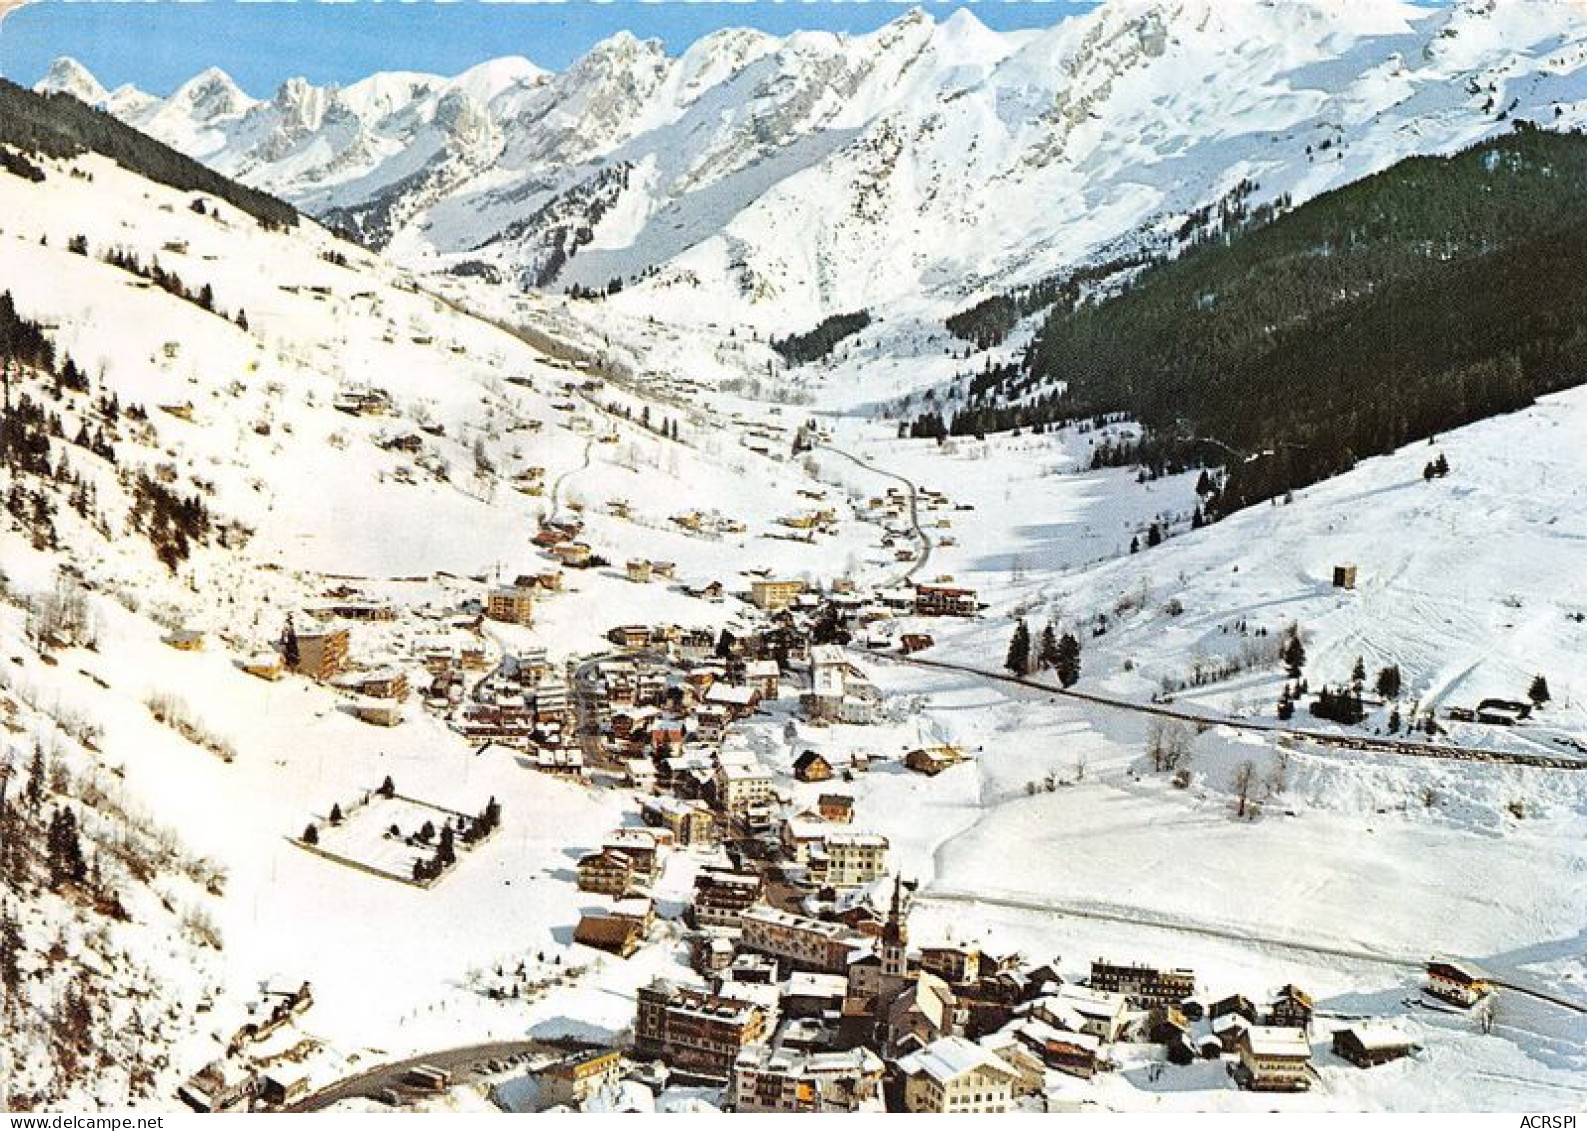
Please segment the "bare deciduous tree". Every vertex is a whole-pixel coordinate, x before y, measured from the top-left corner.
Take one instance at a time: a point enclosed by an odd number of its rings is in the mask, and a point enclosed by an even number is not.
[[[1275,760],[1268,774],[1266,784],[1269,795],[1276,796],[1287,792],[1289,787],[1291,756],[1288,750],[1280,748],[1276,752]]]
[[[1252,797],[1258,778],[1257,769],[1254,762],[1248,759],[1239,764],[1235,771],[1232,782],[1232,787],[1237,800],[1237,816],[1244,818],[1255,816],[1256,804]]]
[[[1194,730],[1183,722],[1154,718],[1148,728],[1147,741],[1147,752],[1154,770],[1164,772],[1176,770],[1189,760],[1196,737]]]

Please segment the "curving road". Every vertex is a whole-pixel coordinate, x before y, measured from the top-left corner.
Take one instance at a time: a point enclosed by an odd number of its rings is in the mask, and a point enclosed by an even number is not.
[[[848,452],[828,444],[818,444],[813,449],[828,451],[852,463],[869,472],[902,484],[907,492],[910,525],[919,543],[919,550],[916,559],[909,569],[887,582],[888,587],[908,582],[928,563],[934,545],[919,520],[918,511],[918,489],[912,481],[901,475],[878,467]]]
[[[586,438],[581,465],[570,468],[559,474],[553,483],[549,501],[550,503],[549,517],[553,520],[557,519],[562,508],[561,497],[566,482],[573,476],[589,468],[593,457],[593,447],[595,442],[593,438]]]

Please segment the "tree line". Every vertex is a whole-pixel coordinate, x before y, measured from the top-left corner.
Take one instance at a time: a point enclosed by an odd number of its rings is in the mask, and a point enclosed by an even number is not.
[[[22,154],[68,159],[90,152],[101,154],[134,173],[181,191],[201,192],[222,199],[253,217],[265,228],[278,229],[296,227],[299,217],[295,208],[268,194],[239,184],[67,94],[42,95],[0,78],[0,145],[8,145]],[[20,175],[37,180],[24,169]],[[18,171],[8,162],[7,171]]]
[[[1122,413],[1142,423],[1142,436],[1109,452],[1110,463],[1130,459],[1155,473],[1201,466],[1225,469],[1202,508],[1210,520],[1347,470],[1360,460],[1492,415],[1523,408],[1537,396],[1579,383],[1587,332],[1587,137],[1519,124],[1515,131],[1447,157],[1418,157],[1314,199],[1274,219],[1198,243],[1178,258],[1144,270],[1112,297],[1053,310],[1011,377],[1004,374],[957,428],[955,420],[928,421],[927,433],[1006,425],[1025,427]]]

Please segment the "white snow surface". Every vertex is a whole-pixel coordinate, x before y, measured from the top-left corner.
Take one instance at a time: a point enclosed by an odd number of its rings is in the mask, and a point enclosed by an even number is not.
[[[613,624],[666,621],[715,628],[748,622],[749,608],[622,578],[629,557],[676,561],[679,583],[747,588],[746,570],[881,586],[904,571],[869,500],[906,480],[950,499],[920,512],[933,548],[920,575],[975,586],[986,608],[973,620],[895,618],[885,631],[932,633],[931,657],[998,672],[1016,617],[1083,641],[1082,690],[1123,701],[1114,708],[876,654],[861,660],[886,695],[881,725],[810,727],[781,699],[734,734],[801,804],[833,788],[793,782],[792,760],[807,747],[874,757],[852,784],[859,827],[888,836],[892,865],[921,884],[914,941],[964,939],[1058,963],[1074,979],[1099,955],[1192,966],[1208,994],[1304,984],[1329,1014],[1407,1017],[1422,1054],[1363,1073],[1319,1050],[1320,1087],[1300,1098],[1241,1094],[1214,1063],[1158,1076],[1132,1051],[1118,1073],[1053,1085],[1058,1099],[1124,1109],[1550,1109],[1582,1103],[1587,1021],[1532,997],[1502,990],[1494,1030],[1414,1004],[1418,965],[1434,950],[1473,959],[1509,983],[1587,998],[1587,773],[1353,751],[1239,728],[1271,717],[1284,675],[1267,649],[1289,623],[1303,630],[1312,686],[1398,663],[1404,713],[1523,696],[1533,673],[1547,673],[1552,702],[1516,729],[1450,722],[1443,743],[1571,759],[1585,754],[1587,393],[1579,389],[1374,460],[1277,504],[1190,531],[1195,480],[1089,470],[1095,430],[931,442],[898,439],[894,409],[957,370],[934,316],[1006,281],[1037,276],[1253,176],[1267,193],[1313,194],[1412,152],[1449,148],[1504,127],[1482,103],[1576,121],[1584,58],[1577,12],[1551,0],[1468,0],[1437,11],[1383,4],[1115,0],[1046,32],[995,35],[962,14],[941,25],[913,14],[868,37],[720,33],[675,59],[627,35],[557,76],[511,60],[454,77],[380,75],[337,92],[290,84],[267,103],[208,73],[157,105],[62,64],[51,80],[237,175],[313,207],[355,204],[442,160],[451,188],[409,197],[386,258],[341,243],[313,224],[278,233],[92,158],[49,166],[44,187],[0,174],[0,286],[106,389],[149,415],[115,439],[120,468],[158,468],[248,535],[167,570],[128,524],[114,468],[72,447],[72,466],[97,486],[104,530],[59,507],[59,548],[39,548],[8,521],[0,546],[11,592],[45,592],[70,564],[89,588],[100,642],[42,660],[11,603],[0,618],[11,690],[37,734],[54,714],[93,719],[103,740],[70,758],[114,778],[189,850],[225,866],[224,893],[178,892],[213,915],[224,949],[165,939],[174,913],[145,898],[117,933],[180,998],[212,992],[218,1013],[174,1034],[160,1093],[219,1054],[223,1024],[266,983],[312,981],[317,1004],[304,1021],[321,1081],[406,1055],[525,1034],[616,1036],[632,1021],[634,987],[682,967],[681,933],[669,922],[628,962],[571,945],[579,912],[606,902],[574,889],[573,863],[636,813],[626,789],[553,781],[500,748],[477,752],[412,702],[402,727],[367,727],[329,687],[254,679],[236,666],[338,583],[404,608],[396,623],[353,627],[355,660],[410,665],[420,639],[481,641],[489,653],[543,645],[557,662],[600,650]],[[346,869],[292,843],[305,825],[358,801],[389,773],[404,794],[471,813],[497,797],[505,827],[427,891]],[[593,304],[414,270],[449,264],[604,161],[634,168],[565,282],[663,268],[613,299]],[[539,517],[582,505],[586,539],[615,566],[569,573],[569,591],[539,603],[534,627],[459,628],[459,610],[493,583],[549,565],[528,541]],[[806,329],[823,313],[875,304],[886,315],[822,366],[768,376],[765,336]],[[1194,738],[1181,788],[1147,763],[1148,705],[1164,698],[1216,721]],[[249,328],[169,296],[98,260],[112,246],[161,260]],[[238,753],[227,763],[152,719],[146,699],[175,693]],[[488,999],[475,975],[522,961],[552,985],[533,1002]],[[619,374],[595,394],[567,391],[589,377],[469,309]],[[908,748],[957,742],[973,757],[933,779],[904,770]],[[664,919],[677,914],[699,860],[675,853],[657,894]],[[838,512],[831,531],[797,542],[775,520],[819,505]],[[354,418],[332,404],[355,385],[387,391],[392,413]],[[735,518],[743,531],[691,535],[669,520],[684,510]],[[58,901],[39,900],[24,927],[41,946],[68,919]],[[1247,761],[1257,776],[1255,819],[1237,818],[1233,780]],[[830,446],[791,458],[791,429],[811,419]],[[207,633],[202,653],[161,643],[175,626]],[[69,394],[53,405],[71,437],[85,408]],[[679,442],[641,427],[640,411],[680,423]],[[1234,656],[1243,670],[1196,686],[1192,676]],[[1162,546],[1127,552],[1154,520],[1170,531]],[[1359,567],[1353,591],[1330,585],[1338,564]],[[479,254],[511,269],[522,242]],[[1429,483],[1420,469],[1438,453],[1452,473]],[[418,457],[380,446],[414,434]],[[546,493],[518,492],[535,467]]]

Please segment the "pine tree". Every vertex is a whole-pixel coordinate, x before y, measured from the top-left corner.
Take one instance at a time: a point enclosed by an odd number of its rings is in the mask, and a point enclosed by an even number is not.
[[[1399,666],[1391,664],[1382,668],[1378,674],[1376,682],[1376,690],[1379,696],[1387,700],[1397,699],[1400,694],[1402,683],[1402,678]]]
[[[1037,666],[1041,671],[1053,668],[1057,665],[1059,657],[1059,649],[1057,636],[1053,626],[1049,624],[1042,630],[1037,660]]]
[[[1070,633],[1064,633],[1058,643],[1054,666],[1061,685],[1065,688],[1073,686],[1079,679],[1081,667],[1080,645],[1078,639]]]
[[[1353,686],[1359,691],[1364,685],[1366,673],[1363,657],[1359,656],[1356,659],[1352,669],[1351,680]]]
[[[454,834],[451,825],[445,825],[442,829],[435,859],[440,866],[445,867],[455,862],[456,858]]]
[[[1017,623],[1011,639],[1004,667],[1016,676],[1023,676],[1029,671],[1030,665],[1031,640],[1030,633],[1025,621],[1021,619]]]
[[[36,815],[42,803],[48,774],[43,745],[35,742],[32,758],[30,762],[27,785],[23,795],[26,806],[29,812]]]
[[[58,887],[65,883],[79,883],[86,878],[87,869],[81,846],[76,817],[71,808],[57,808],[50,821],[47,832],[47,860],[51,886]]]
[[[395,794],[395,787],[394,782],[391,776],[387,775],[384,779],[378,791],[379,795],[386,798],[392,798]]]
[[[1287,682],[1282,688],[1276,711],[1277,717],[1280,721],[1289,721],[1294,715],[1294,702],[1290,686]]]
[[[333,803],[329,816],[329,821],[333,826],[340,825],[344,819],[344,815],[338,803]]]
[[[8,906],[0,910],[0,990],[4,991],[0,996],[0,1009],[8,1011],[14,1008],[19,999],[21,980],[20,957],[23,951],[24,941],[19,924]]]
[[[289,615],[280,642],[281,650],[286,666],[291,670],[296,670],[301,662],[301,656],[293,617]]]
[[[317,845],[319,842],[319,835],[317,826],[311,823],[307,825],[301,838],[305,844],[312,845]]]
[[[1291,625],[1287,631],[1286,639],[1281,649],[1280,656],[1286,667],[1289,679],[1299,679],[1306,660],[1306,651],[1300,637],[1300,633],[1297,625]]]
[[[1535,675],[1529,687],[1528,696],[1537,708],[1550,701],[1551,696],[1548,684],[1544,675],[1540,673]]]

